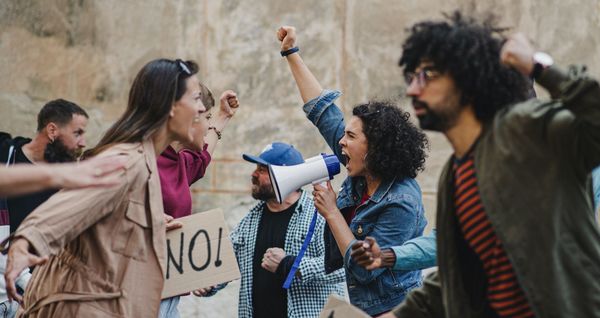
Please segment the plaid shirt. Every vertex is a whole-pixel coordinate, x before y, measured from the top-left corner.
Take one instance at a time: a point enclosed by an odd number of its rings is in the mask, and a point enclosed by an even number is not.
[[[287,302],[288,318],[312,318],[317,317],[324,306],[328,296],[332,293],[344,296],[345,290],[343,283],[345,282],[345,274],[343,268],[326,275],[324,267],[324,251],[323,232],[325,221],[319,214],[313,237],[299,267],[300,277],[295,277],[288,291]],[[230,235],[238,262],[241,274],[238,315],[240,318],[253,317],[252,293],[253,275],[253,261],[257,232],[265,203],[261,201],[244,217]],[[289,222],[285,242],[285,250],[288,255],[298,255],[309,227],[315,209],[313,201],[303,190],[298,204]]]

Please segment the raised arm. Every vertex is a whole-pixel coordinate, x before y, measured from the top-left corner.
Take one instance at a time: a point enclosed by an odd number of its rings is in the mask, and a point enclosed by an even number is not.
[[[323,90],[319,82],[309,69],[304,63],[298,51],[286,56],[290,69],[300,92],[303,102],[305,103],[319,96]],[[278,40],[281,41],[281,52],[285,52],[296,47],[296,28],[289,26],[281,26],[277,33]]]
[[[570,67],[567,73],[555,66],[550,66],[541,71],[536,78],[537,83],[546,88],[554,100],[544,104],[542,108],[550,113],[558,113],[559,107],[568,110],[574,116],[571,124],[565,121],[566,116],[541,116],[538,111],[537,116],[543,119],[552,117],[553,121],[544,123],[548,140],[555,145],[556,152],[569,156],[568,160],[580,168],[583,173],[587,174],[600,164],[600,85],[597,80],[587,76],[585,67]],[[534,68],[534,58],[535,50],[523,34],[515,34],[508,39],[502,48],[501,55],[502,62],[525,75],[531,75]]]
[[[217,114],[209,120],[209,132],[205,139],[207,145],[206,151],[212,156],[219,140],[221,139],[220,136],[232,117],[235,115],[239,106],[239,102],[237,98],[237,94],[231,90],[227,90],[222,93],[219,100],[220,104]]]
[[[345,126],[343,114],[334,102],[342,94],[338,91],[324,90],[318,81],[302,60],[299,53],[295,52],[286,56],[290,69],[300,92],[304,104],[303,109],[308,119],[316,126],[326,142],[341,162],[345,163],[345,157],[341,155],[341,149],[338,143],[344,134]],[[279,29],[277,35],[281,45],[282,52],[289,52],[294,46],[296,42],[296,32],[294,27],[284,26]]]

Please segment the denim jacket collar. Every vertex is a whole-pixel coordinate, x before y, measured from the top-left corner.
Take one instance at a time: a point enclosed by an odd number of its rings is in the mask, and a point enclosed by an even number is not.
[[[349,177],[344,182],[338,199],[338,203],[341,209],[343,209],[351,206],[355,206],[359,204],[366,189],[366,181],[364,177]],[[394,178],[382,180],[376,191],[368,200],[378,203],[383,199],[390,190],[396,180],[396,176]]]

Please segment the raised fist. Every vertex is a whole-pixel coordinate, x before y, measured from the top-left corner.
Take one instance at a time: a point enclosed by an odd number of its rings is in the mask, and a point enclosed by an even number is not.
[[[289,26],[281,26],[277,32],[277,37],[278,39],[281,43],[281,51],[285,51],[290,49],[294,47],[296,43],[296,31],[295,27]]]
[[[501,50],[500,57],[502,63],[517,70],[527,76],[533,71],[533,57],[535,50],[523,33],[517,33],[508,37],[508,38]]]
[[[226,90],[221,94],[220,99],[220,111],[228,115],[229,116],[233,116],[237,110],[239,106],[239,102],[237,98],[237,94],[234,91],[230,90]]]

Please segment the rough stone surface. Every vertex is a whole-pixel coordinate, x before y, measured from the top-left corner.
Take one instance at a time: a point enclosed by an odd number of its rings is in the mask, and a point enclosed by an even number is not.
[[[254,203],[249,194],[249,176],[254,166],[241,160],[241,152],[258,153],[266,144],[276,140],[292,143],[308,157],[329,150],[305,118],[300,107],[300,98],[285,62],[279,55],[279,46],[274,37],[276,29],[283,24],[296,25],[299,31],[299,45],[305,60],[325,87],[339,89],[345,93],[338,103],[347,114],[353,105],[374,98],[393,99],[408,110],[408,100],[400,98],[405,88],[397,62],[407,26],[425,18],[440,18],[442,13],[458,8],[479,14],[490,11],[498,15],[503,26],[525,32],[540,49],[551,52],[558,64],[585,63],[596,78],[600,72],[600,0],[512,0],[500,2],[414,0],[400,1],[380,0],[360,1],[356,0],[306,1],[175,0],[171,1],[3,0],[0,4],[0,130],[31,137],[35,129],[35,116],[42,105],[49,100],[61,97],[75,101],[91,113],[88,144],[96,144],[102,132],[123,112],[132,79],[143,64],[157,57],[193,59],[200,63],[200,77],[217,95],[226,88],[238,91],[242,107],[225,132],[206,177],[192,188],[195,212],[221,206],[226,212],[227,222],[232,228]],[[426,171],[417,178],[423,189],[430,229],[434,226],[437,179],[441,168],[451,151],[445,139],[440,134],[429,134],[431,147]],[[236,317],[238,282],[210,299],[185,297],[180,306],[182,317]],[[336,188],[343,178],[337,177]]]

